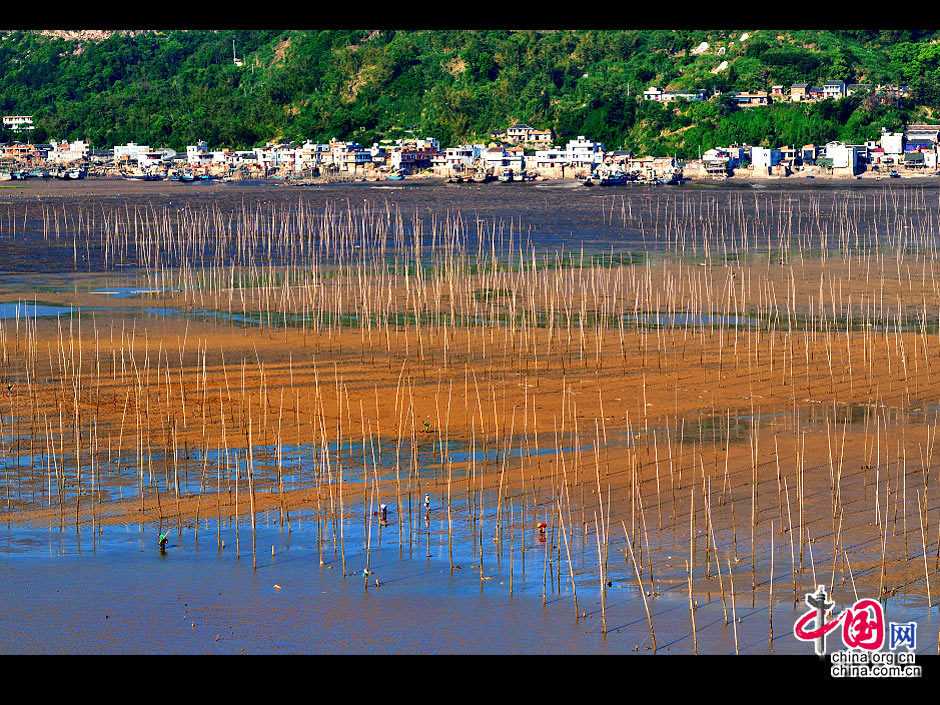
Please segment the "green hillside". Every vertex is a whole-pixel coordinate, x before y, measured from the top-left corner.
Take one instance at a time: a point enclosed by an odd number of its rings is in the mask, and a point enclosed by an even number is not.
[[[940,108],[940,33],[911,31],[729,31],[334,31],[188,31],[116,33],[100,41],[77,41],[29,32],[0,33],[0,112],[34,114],[37,126],[34,138],[86,138],[99,146],[132,141],[180,148],[201,138],[216,146],[245,147],[271,139],[352,138],[364,142],[401,136],[411,130],[449,143],[482,138],[514,119],[553,129],[561,139],[583,133],[605,142],[609,147],[690,157],[712,146],[736,141],[757,144],[823,142],[836,137],[854,142],[876,136],[882,125],[893,127],[908,119],[931,119],[931,108]],[[747,111],[720,99],[680,107],[645,103],[637,97],[649,85],[720,90],[766,89],[772,83],[823,82],[833,77],[852,82],[909,84],[916,93],[909,106],[880,106],[861,98],[811,105],[786,104]],[[232,64],[232,39],[243,67]]]

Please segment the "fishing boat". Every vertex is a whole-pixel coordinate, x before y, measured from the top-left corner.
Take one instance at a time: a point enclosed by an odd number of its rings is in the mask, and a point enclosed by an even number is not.
[[[87,173],[84,168],[74,168],[67,170],[61,171],[59,176],[57,178],[68,180],[79,180],[84,179]]]
[[[622,172],[612,172],[602,176],[599,180],[599,186],[616,186],[625,185],[629,180],[626,174]]]
[[[667,185],[682,185],[684,181],[684,177],[682,172],[678,170],[674,170],[671,174],[668,180],[664,182]]]

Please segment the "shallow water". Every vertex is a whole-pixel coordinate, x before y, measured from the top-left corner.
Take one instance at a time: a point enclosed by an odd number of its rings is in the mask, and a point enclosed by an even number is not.
[[[513,592],[510,596],[508,551],[499,563],[487,545],[483,585],[465,530],[455,529],[455,574],[450,574],[445,523],[435,510],[429,529],[421,528],[409,550],[407,539],[399,550],[395,520],[379,536],[377,519],[372,522],[373,549],[368,591],[363,588],[363,517],[349,518],[344,525],[348,576],[343,579],[339,554],[333,555],[329,532],[324,530],[324,567],[318,565],[316,522],[306,513],[292,516],[292,531],[278,527],[277,512],[259,515],[257,535],[257,570],[252,569],[249,525],[243,516],[240,525],[240,558],[236,558],[233,522],[223,521],[224,550],[217,551],[215,522],[202,523],[197,542],[190,522],[180,534],[171,526],[168,551],[162,556],[156,548],[157,525],[108,525],[94,541],[91,532],[17,526],[0,529],[0,573],[6,589],[6,606],[0,617],[0,653],[649,653],[648,629],[642,606],[630,575],[618,569],[608,593],[608,636],[602,637],[597,582],[576,558],[578,598],[587,615],[576,624],[564,559],[560,593],[549,587],[546,606],[541,605],[544,551],[533,530],[528,532],[525,575],[517,545],[513,563]],[[692,650],[687,594],[680,585],[650,600],[660,653],[687,653]],[[700,653],[734,653],[733,627],[724,623],[719,596],[700,596],[696,613],[697,647]],[[738,635],[741,653],[768,653],[768,613],[759,596],[753,608],[748,594],[737,595]],[[791,636],[792,623],[803,611],[779,602],[775,608],[774,653],[808,654],[809,649]],[[891,601],[886,618],[905,621],[919,615],[921,653],[935,646],[936,623],[932,614]]]

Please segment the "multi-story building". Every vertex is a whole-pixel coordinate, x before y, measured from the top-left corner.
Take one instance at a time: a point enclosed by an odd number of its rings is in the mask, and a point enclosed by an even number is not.
[[[515,173],[519,173],[523,171],[525,167],[525,158],[523,150],[516,148],[508,148],[492,145],[483,152],[482,157],[484,167],[493,174],[498,175],[511,170]]]
[[[767,174],[771,168],[780,163],[782,159],[782,155],[780,150],[775,148],[767,148],[754,146],[751,150],[751,163],[755,173],[760,172]]]
[[[8,115],[2,117],[2,124],[4,128],[14,132],[26,131],[30,131],[34,129],[33,118],[31,115]]]
[[[471,170],[479,160],[485,148],[483,145],[474,145],[467,144],[454,147],[448,147],[442,152],[435,155],[432,159],[432,163],[437,170],[446,173],[459,173]]]
[[[202,140],[195,145],[188,145],[186,151],[186,160],[188,164],[195,165],[204,161],[209,152],[207,142]]]
[[[684,100],[692,102],[697,102],[706,100],[707,95],[705,89],[696,89],[689,91],[664,91],[655,86],[652,86],[645,90],[643,94],[644,100],[666,103],[672,102],[676,100]]]
[[[840,80],[829,80],[822,87],[823,97],[826,99],[839,99],[845,97],[846,93],[846,85],[844,81]]]
[[[571,166],[577,168],[581,167],[591,169],[596,165],[604,162],[604,144],[590,140],[580,134],[575,140],[570,140],[567,144],[565,150],[567,154],[568,162]]]
[[[539,130],[524,124],[517,123],[507,128],[505,135],[505,140],[510,143],[517,144],[550,145],[552,141],[552,134],[551,130]]]
[[[114,160],[117,162],[122,161],[139,162],[141,157],[151,152],[150,146],[144,145],[139,145],[133,142],[123,145],[116,145],[114,148]]]
[[[65,164],[85,160],[89,153],[89,147],[86,142],[79,140],[69,142],[64,140],[60,142],[53,140],[50,145],[50,149],[47,156],[47,161],[58,164]]]

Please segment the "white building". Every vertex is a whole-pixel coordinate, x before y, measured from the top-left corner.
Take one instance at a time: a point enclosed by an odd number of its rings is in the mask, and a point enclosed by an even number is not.
[[[417,138],[412,142],[417,150],[425,150],[435,152],[440,151],[440,142],[435,138],[425,137],[427,138]],[[401,139],[397,143],[402,144]]]
[[[299,148],[295,150],[295,163],[294,170],[298,172],[317,167],[324,161],[330,150],[330,145],[314,143],[308,140]]]
[[[729,164],[732,168],[738,167],[745,157],[745,152],[744,148],[738,145],[734,145],[727,147],[718,147],[710,149],[703,153],[701,157],[704,162],[721,160],[723,159],[728,160]]]
[[[187,163],[192,164],[198,164],[204,162],[209,152],[206,141],[200,141],[195,145],[189,145],[186,150],[187,156]]]
[[[540,150],[536,151],[534,158],[535,168],[539,170],[559,169],[567,166],[570,164],[568,151],[560,148],[551,148],[553,149]]]
[[[831,99],[838,99],[846,96],[846,85],[844,81],[838,80],[825,82],[822,88],[824,98]]]
[[[667,103],[680,99],[692,102],[699,102],[706,100],[706,92],[702,89],[698,89],[690,91],[678,91],[674,92],[662,90],[655,86],[652,86],[645,90],[643,94],[644,100]]]
[[[578,136],[576,140],[570,140],[567,144],[565,150],[567,154],[568,162],[571,166],[593,168],[594,165],[602,163],[604,159],[604,144],[587,139],[583,136]]]
[[[458,171],[472,168],[476,162],[480,159],[485,147],[479,144],[475,145],[466,144],[455,147],[446,148],[441,158],[435,158],[436,162],[441,164],[445,167]]]
[[[2,123],[4,128],[15,132],[24,131],[29,131],[34,129],[33,118],[31,115],[10,115],[2,117]]]
[[[496,174],[502,173],[511,169],[515,173],[521,172],[524,168],[525,163],[522,151],[510,151],[500,147],[493,147],[485,150],[483,157],[484,164],[486,168],[491,170]]]
[[[766,171],[780,163],[782,156],[780,149],[759,147],[754,146],[751,150],[751,162],[755,171],[760,170]]]
[[[58,142],[53,140],[46,159],[51,163],[64,164],[83,160],[88,157],[89,147],[84,141],[78,140],[70,143],[66,141]]]
[[[905,136],[903,132],[889,132],[883,128],[880,139],[880,145],[886,154],[902,154],[904,151],[904,146]]]
[[[271,169],[277,171],[286,168],[293,170],[295,167],[297,159],[297,150],[288,144],[270,144],[255,149],[256,161],[266,169]]]
[[[139,145],[130,141],[127,145],[116,145],[114,148],[114,160],[117,161],[124,159],[131,161],[138,162],[149,153],[153,150],[147,145]]]
[[[839,142],[829,142],[825,147],[825,157],[832,161],[832,169],[850,169],[853,174],[857,171],[859,159],[859,152],[863,147],[849,145]]]
[[[551,130],[539,130],[525,124],[519,124],[518,123],[507,128],[505,136],[508,142],[519,144],[527,144],[550,145],[552,140],[552,135]]]

